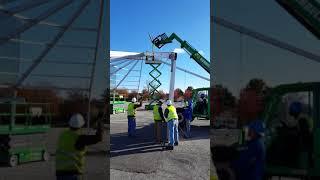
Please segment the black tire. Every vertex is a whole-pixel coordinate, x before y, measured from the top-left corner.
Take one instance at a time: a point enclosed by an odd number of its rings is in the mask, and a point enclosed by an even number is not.
[[[50,157],[50,155],[47,151],[43,151],[42,156],[42,160],[45,161],[49,161]]]
[[[231,168],[224,167],[224,168],[217,169],[217,173],[219,178],[219,180],[236,180],[236,176],[234,172]]]
[[[13,154],[11,155],[10,156],[8,160],[8,164],[10,167],[14,167],[18,165],[19,163],[19,159],[18,155]]]

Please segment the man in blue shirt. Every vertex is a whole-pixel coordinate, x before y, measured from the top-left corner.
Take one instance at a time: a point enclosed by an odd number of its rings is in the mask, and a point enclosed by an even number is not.
[[[262,180],[263,178],[264,173],[265,157],[265,148],[263,140],[264,132],[264,125],[262,121],[258,120],[254,121],[254,122],[250,123],[248,129],[249,129],[248,134],[249,139],[246,144],[240,151],[240,156],[233,164],[237,178],[237,179],[242,180]]]
[[[186,124],[186,135],[185,135],[186,137],[184,138],[191,138],[190,125],[193,117],[191,116],[193,116],[192,111],[193,111],[192,104],[192,99],[190,98],[186,100],[186,105],[184,109],[184,117]]]

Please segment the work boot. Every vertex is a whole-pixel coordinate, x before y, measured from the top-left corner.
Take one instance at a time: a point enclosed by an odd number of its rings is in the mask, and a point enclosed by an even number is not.
[[[172,146],[166,146],[166,149],[169,150],[173,150],[175,148]]]
[[[175,141],[174,146],[178,146],[178,142],[176,142]]]

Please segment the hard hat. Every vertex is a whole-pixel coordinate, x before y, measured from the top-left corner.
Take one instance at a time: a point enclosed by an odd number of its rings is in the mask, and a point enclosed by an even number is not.
[[[300,113],[302,110],[302,104],[299,102],[292,102],[290,105],[289,109],[290,113]]]
[[[172,105],[172,101],[171,100],[167,100],[166,103],[168,106],[171,105]]]
[[[132,98],[132,102],[134,103],[138,100],[135,98],[136,97]]]
[[[75,114],[71,117],[69,122],[69,126],[75,128],[81,128],[85,123],[83,116],[81,114],[77,113],[78,114]]]
[[[251,122],[248,127],[248,128],[252,130],[261,136],[264,136],[265,126],[263,122],[264,121],[258,120],[254,120],[256,121]]]

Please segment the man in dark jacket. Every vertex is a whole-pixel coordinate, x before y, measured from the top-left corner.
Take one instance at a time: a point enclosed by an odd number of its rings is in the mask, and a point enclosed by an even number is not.
[[[157,101],[159,102],[153,107],[153,112],[155,128],[155,135],[156,143],[161,143],[161,137],[162,127],[163,121],[165,121],[163,114],[162,106],[162,102],[161,101]]]

